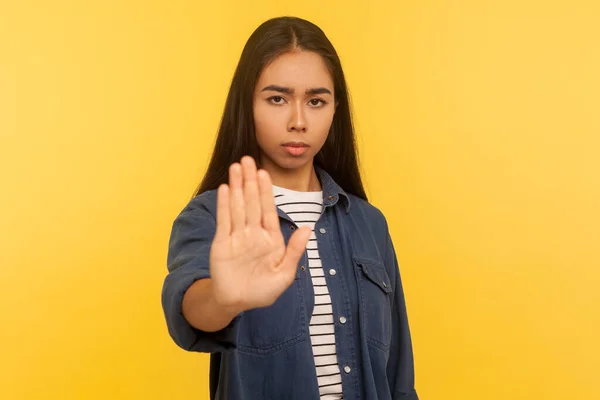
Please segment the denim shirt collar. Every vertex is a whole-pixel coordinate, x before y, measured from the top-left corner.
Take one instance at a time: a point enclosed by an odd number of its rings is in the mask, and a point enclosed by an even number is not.
[[[323,195],[323,203],[324,207],[332,206],[336,204],[338,200],[342,198],[345,206],[345,212],[349,214],[350,206],[350,197],[334,180],[324,169],[315,164],[314,166],[316,174],[319,178],[322,187]]]

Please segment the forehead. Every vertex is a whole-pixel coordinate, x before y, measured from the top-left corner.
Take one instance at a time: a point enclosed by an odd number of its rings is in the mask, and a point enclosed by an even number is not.
[[[305,51],[295,51],[297,52],[286,53],[278,57],[263,69],[259,78],[257,85],[257,90],[261,90],[263,86],[270,84],[276,84],[294,88],[296,87],[301,88],[326,87],[333,91],[333,82],[327,66],[321,56],[317,53]]]

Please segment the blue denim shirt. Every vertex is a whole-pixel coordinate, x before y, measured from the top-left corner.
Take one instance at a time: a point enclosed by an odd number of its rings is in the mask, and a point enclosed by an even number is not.
[[[210,398],[222,400],[303,400],[320,398],[308,326],[314,305],[314,293],[309,268],[300,268],[308,264],[306,252],[299,262],[295,281],[270,307],[246,311],[237,316],[227,328],[215,333],[202,332],[191,326],[182,314],[182,300],[185,292],[196,280],[209,277],[209,253],[216,226],[216,189],[194,197],[175,220],[171,235],[167,262],[169,271],[163,286],[162,303],[169,332],[176,344],[186,350],[211,353],[210,374]],[[325,271],[336,270],[336,274],[326,274],[334,314],[337,354],[342,376],[343,398],[347,400],[415,400],[413,354],[403,290],[397,260],[384,215],[373,205],[343,190],[324,170],[315,166],[323,191],[324,211],[314,227],[319,251]],[[297,226],[284,212],[278,209],[281,228],[286,244]],[[339,322],[341,316],[346,318],[343,324]]]

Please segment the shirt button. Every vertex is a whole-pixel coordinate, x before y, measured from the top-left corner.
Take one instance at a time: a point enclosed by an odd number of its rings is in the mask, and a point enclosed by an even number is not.
[[[302,270],[300,271],[305,271],[306,269],[304,265],[302,265],[300,269]]]
[[[351,368],[349,366],[345,366],[344,369],[345,373],[349,373],[351,372]]]
[[[347,320],[344,316],[341,316],[339,319],[339,320],[341,324],[345,324]]]
[[[322,228],[320,228],[319,231],[321,234],[325,234],[326,233],[326,229]]]
[[[336,270],[334,269],[330,269],[329,272],[330,275],[332,276],[336,275]]]
[[[385,281],[383,282],[382,283],[384,288],[387,288],[387,285]]]
[[[330,200],[334,200],[336,198],[332,195],[331,195],[327,198]]]
[[[296,229],[297,228],[293,225],[290,225],[290,228],[292,231]]]

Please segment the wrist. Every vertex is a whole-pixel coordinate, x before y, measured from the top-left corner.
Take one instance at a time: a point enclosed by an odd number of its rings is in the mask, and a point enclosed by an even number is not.
[[[221,301],[218,297],[214,295],[214,287],[211,279],[211,283],[209,285],[209,300],[223,316],[226,316],[231,319],[235,318],[238,315],[246,310],[246,308],[243,304],[241,300],[237,300],[225,302]]]

